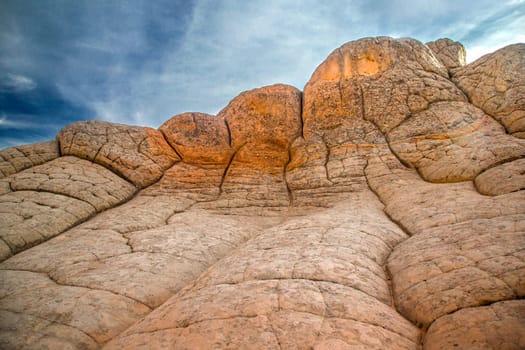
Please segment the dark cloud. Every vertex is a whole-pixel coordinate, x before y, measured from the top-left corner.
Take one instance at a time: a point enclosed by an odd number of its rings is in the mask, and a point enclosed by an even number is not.
[[[54,87],[43,84],[39,84],[34,89],[22,91],[4,91],[0,92],[0,149],[10,146],[53,139],[60,129],[64,126],[74,121],[92,119],[94,112],[84,107],[73,104],[62,97],[60,93]]]

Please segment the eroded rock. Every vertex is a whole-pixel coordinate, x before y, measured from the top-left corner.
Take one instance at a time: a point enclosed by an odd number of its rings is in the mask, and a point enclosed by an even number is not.
[[[525,189],[525,159],[518,159],[497,166],[489,169],[478,175],[475,180],[475,184],[478,191],[483,194],[490,195],[499,195],[513,192],[523,190]]]
[[[509,133],[517,137],[525,138],[525,44],[514,44],[484,56],[471,64],[465,66],[454,73],[452,79],[467,95],[472,103],[482,109],[501,123]]]
[[[13,254],[31,247],[61,233],[67,229],[87,219],[96,213],[112,207],[130,198],[136,191],[135,187],[102,166],[74,157],[67,156],[58,158],[47,163],[30,168],[0,180],[1,185],[0,190],[0,237],[10,250],[2,248],[0,256],[2,260]]]
[[[62,155],[72,155],[93,161],[108,168],[131,182],[140,188],[150,185],[161,177],[164,171],[180,159],[175,152],[167,143],[161,133],[155,129],[131,126],[99,121],[76,122],[61,130],[57,137],[60,145]]]
[[[516,57],[522,46],[511,46],[464,67],[462,44],[443,39],[425,45],[415,40],[380,37],[349,42],[333,52],[316,70],[302,93],[291,85],[273,85],[241,93],[216,116],[190,112],[172,117],[157,130],[99,122],[81,122],[64,128],[58,137],[63,157],[38,165],[19,159],[32,168],[15,172],[0,181],[0,258],[8,258],[0,264],[0,348],[141,349],[174,348],[343,349],[442,349],[454,347],[523,348],[522,301],[525,291],[525,195],[522,170],[525,145],[505,122],[519,116],[523,109],[513,91],[519,91],[523,69]],[[450,81],[450,77],[482,87],[482,95],[494,86],[500,92],[493,94],[501,108],[497,113],[476,102],[469,89]],[[505,82],[500,82],[488,72],[493,65]]]
[[[386,205],[386,212],[413,236],[395,247],[388,261],[388,269],[392,275],[394,296],[398,310],[409,319],[425,328],[438,318],[462,308],[483,305],[487,303],[518,298],[524,294],[525,266],[523,259],[525,211],[525,192],[521,191],[495,197],[483,196],[476,191],[472,183],[442,184],[433,184],[423,181],[413,172],[404,168],[396,159],[374,160],[367,170],[370,184]]]
[[[464,47],[461,43],[453,41],[447,38],[443,38],[435,41],[426,43],[426,44],[449,71],[453,71],[454,69],[462,67],[466,64],[466,51]]]
[[[450,315],[445,316],[436,321],[429,329],[424,345],[425,350],[458,348],[463,349],[521,349],[525,347],[525,301],[521,300],[505,301],[475,308],[467,308]]]
[[[0,151],[0,178],[8,176],[33,166],[39,165],[59,157],[59,148],[57,142],[53,141],[47,141],[49,142],[44,142],[20,146],[7,148]]]

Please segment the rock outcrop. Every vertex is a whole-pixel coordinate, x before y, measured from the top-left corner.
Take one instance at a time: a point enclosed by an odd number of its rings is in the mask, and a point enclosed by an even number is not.
[[[525,349],[525,146],[521,126],[525,80],[523,44],[511,45],[466,66],[464,46],[445,38],[425,45],[415,40],[380,37],[349,42],[337,49],[317,68],[302,92],[288,85],[273,85],[241,93],[216,116],[200,113],[186,113],[172,117],[157,130],[95,121],[81,122],[65,127],[53,142],[11,148],[0,152],[0,260],[0,347],[4,349],[355,349]]]

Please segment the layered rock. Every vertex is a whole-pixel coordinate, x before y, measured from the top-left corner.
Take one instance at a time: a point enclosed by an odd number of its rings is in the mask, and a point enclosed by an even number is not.
[[[394,248],[388,260],[388,269],[392,275],[393,291],[397,309],[413,322],[425,328],[441,317],[463,308],[479,306],[498,301],[523,297],[525,282],[525,263],[522,255],[525,232],[524,228],[525,218],[525,192],[521,191],[495,197],[479,195],[471,182],[452,184],[432,184],[421,180],[417,174],[406,169],[394,158],[371,162],[368,170],[370,184],[386,205],[385,211],[412,236]]]
[[[510,46],[465,66],[463,45],[444,38],[424,45],[416,40],[380,37],[348,42],[328,56],[301,91],[286,85],[274,85],[248,91],[234,98],[217,116],[190,112],[172,117],[157,130],[95,121],[72,124],[59,133],[60,154],[46,151],[56,143],[2,150],[4,180],[0,180],[0,256],[5,260],[0,265],[0,348],[214,349],[233,348],[292,349],[372,349],[523,348],[523,298],[525,289],[525,206],[523,166],[525,147],[517,126],[524,109],[517,94],[524,85],[521,45]],[[32,154],[50,154],[39,160]]]
[[[2,244],[0,259],[3,260],[9,256],[31,247],[61,233],[65,230],[84,221],[96,213],[112,207],[128,199],[136,192],[136,188],[107,169],[91,162],[74,157],[68,156],[58,158],[47,163],[30,168],[0,180],[0,201],[1,205],[0,216],[0,236]]]
[[[39,165],[59,157],[59,148],[57,142],[53,141],[47,141],[49,142],[44,142],[8,148],[0,151],[0,179],[33,166]]]
[[[392,309],[388,284],[383,265],[392,247],[405,238],[405,234],[383,214],[381,205],[372,193],[365,192],[331,209],[303,218],[294,219],[265,231],[210,268],[190,287],[177,294],[106,347],[110,349],[135,348],[253,348],[261,349],[349,347],[407,349],[416,349],[420,332]]]
[[[445,316],[433,324],[428,333],[425,342],[425,349],[448,349],[455,348],[468,349],[517,349],[525,347],[525,305],[523,300],[497,302],[491,305],[478,308],[467,308],[450,315]]]
[[[64,128],[57,136],[60,146],[61,155],[72,155],[93,161],[113,171],[131,182],[138,187],[142,188],[152,184],[162,176],[163,172],[180,159],[173,149],[168,145],[160,132],[151,128],[135,127],[99,121],[76,122]]]
[[[463,67],[466,63],[466,51],[464,47],[461,43],[453,41],[447,38],[443,38],[435,41],[426,43],[426,47],[427,46],[432,50],[435,55],[446,68],[451,72],[458,68]]]
[[[452,79],[467,95],[472,104],[482,109],[502,124],[510,134],[521,138],[525,138],[525,83],[525,44],[516,44],[508,46],[488,55],[484,56],[476,61],[454,72]]]

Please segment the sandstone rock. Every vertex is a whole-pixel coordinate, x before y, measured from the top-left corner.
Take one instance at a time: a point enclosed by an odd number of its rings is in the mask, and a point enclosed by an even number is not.
[[[63,128],[56,138],[60,144],[62,155],[72,155],[93,161],[110,169],[140,188],[150,185],[161,177],[164,171],[180,159],[172,148],[168,145],[160,132],[151,128],[137,127],[98,121],[88,121],[75,123]]]
[[[355,118],[360,117],[373,123],[384,133],[390,131],[410,115],[424,110],[432,103],[440,101],[466,101],[463,93],[447,79],[448,75],[446,68],[439,62],[428,47],[412,39],[394,39],[383,37],[363,39],[345,44],[331,53],[325,61],[318,67],[305,87],[303,115],[306,137],[308,123],[333,117]]]
[[[438,102],[433,104],[426,110],[412,116],[397,127],[389,134],[391,148],[402,161],[416,168],[421,176],[427,181],[436,182],[453,182],[471,180],[484,170],[502,162],[525,156],[525,144],[506,134],[501,126],[490,117],[468,103],[462,102]]]
[[[74,157],[61,157],[49,162],[23,171],[0,180],[4,186],[0,191],[0,238],[9,248],[9,252],[5,247],[0,250],[0,260],[44,241],[85,220],[96,213],[112,207],[130,198],[135,192],[136,188],[110,171],[96,164]]]
[[[491,118],[469,104],[461,91],[449,80],[444,68],[426,46],[414,40],[404,39],[376,38],[347,43],[335,51],[318,67],[305,87],[303,116],[304,122],[304,134],[306,139],[315,135],[333,140],[339,146],[349,138],[355,142],[360,138],[348,134],[349,130],[362,129],[367,137],[375,139],[372,143],[384,142],[377,133],[377,128],[383,132],[392,149],[405,164],[417,168],[424,179],[434,182],[443,182],[471,180],[483,170],[493,165],[525,154],[525,145],[509,137]],[[475,162],[464,161],[466,156],[474,158]]]
[[[3,273],[13,276],[14,281],[5,279],[6,287],[18,289],[17,284],[26,285],[27,276],[22,275],[15,279],[17,270],[28,271],[46,281],[53,281],[56,285],[50,293],[44,293],[37,287],[26,290],[20,297],[27,301],[36,300],[49,306],[47,320],[64,318],[63,325],[91,335],[90,326],[106,327],[100,320],[92,319],[92,325],[84,323],[90,319],[86,316],[85,320],[78,315],[73,315],[68,320],[61,314],[61,309],[52,314],[53,300],[74,290],[90,290],[97,299],[87,301],[90,307],[100,308],[110,313],[118,314],[123,306],[116,301],[121,300],[138,305],[146,311],[140,314],[130,314],[116,322],[108,318],[107,322],[115,323],[113,328],[105,330],[106,334],[94,340],[97,348],[116,332],[128,327],[153,308],[158,306],[181,288],[193,280],[211,264],[256,233],[259,225],[256,219],[212,215],[205,212],[187,210],[175,197],[140,195],[122,206],[106,211],[93,219],[29,251],[23,252],[0,264],[0,279]],[[0,302],[0,309],[16,312],[30,321],[35,312],[31,310],[15,310],[3,307]],[[66,339],[69,346],[80,347],[83,340],[73,335]],[[251,222],[250,227],[244,227],[241,223]],[[86,315],[94,315],[91,311],[86,311]],[[114,310],[109,306],[115,302]],[[209,232],[210,227],[214,228],[214,232]]]
[[[433,184],[422,181],[417,175],[404,168],[394,160],[386,161],[375,160],[368,170],[370,184],[386,204],[386,212],[413,236],[395,247],[387,262],[393,281],[393,292],[398,310],[409,319],[425,328],[436,319],[461,308],[483,305],[487,303],[521,297],[524,293],[525,269],[522,253],[525,236],[523,225],[525,221],[525,192],[521,191],[495,197],[480,196],[471,183],[445,184]]]
[[[0,263],[0,348],[176,349],[409,349],[476,348],[522,348],[522,300],[525,294],[525,198],[522,173],[525,143],[508,134],[488,110],[472,104],[450,79],[494,59],[507,77],[511,66],[520,76],[522,68],[500,61],[501,52],[461,68],[462,46],[445,39],[424,45],[415,40],[382,38],[353,41],[334,51],[313,74],[303,93],[287,85],[274,85],[241,93],[216,116],[192,112],[174,116],[157,130],[98,122],[84,122],[65,127],[59,135],[62,157],[0,179],[0,257],[7,260]],[[515,48],[502,56],[515,57]]]
[[[525,159],[519,159],[488,169],[476,177],[475,184],[478,191],[483,194],[490,195],[499,195],[513,192],[523,190],[525,189]]]
[[[0,178],[8,176],[20,171],[36,165],[39,165],[56,158],[59,156],[59,151],[57,142],[53,141],[47,141],[49,142],[44,142],[14,147],[7,148],[0,151]]]
[[[8,183],[11,191],[34,191],[54,193],[78,199],[88,203],[98,211],[108,209],[129,198],[135,193],[136,189],[133,185],[120,178],[105,168],[91,162],[74,157],[66,156],[21,172],[6,178],[3,182]]]
[[[461,43],[453,41],[447,38],[443,38],[435,41],[426,43],[426,44],[449,71],[453,71],[454,69],[462,67],[466,64],[466,51],[464,47]]]
[[[301,91],[291,86],[278,84],[244,92],[231,101],[217,116],[224,118],[229,127],[231,134],[231,144],[234,150],[247,143],[253,143],[259,145],[272,144],[287,150],[290,143],[301,134]]]
[[[463,349],[523,349],[525,345],[525,301],[521,300],[514,301],[504,301],[481,307],[464,309],[450,315],[444,316],[436,321],[430,328],[427,334],[424,345],[425,350],[458,348]]]
[[[482,109],[501,123],[509,133],[517,137],[525,138],[525,94],[525,44],[514,44],[501,49],[491,54],[486,55],[472,63],[456,71],[453,75],[452,79],[467,95],[472,103]]]
[[[230,130],[228,125],[223,118],[201,113],[186,113],[173,117],[162,125],[159,129],[165,136],[170,145],[175,149],[182,158],[185,163],[205,165],[211,164],[215,165],[220,164],[227,164],[232,155]]]
[[[223,119],[230,130],[230,142],[233,152],[225,169],[219,186],[220,196],[217,202],[213,204],[213,208],[253,208],[255,212],[270,210],[288,206],[291,200],[291,195],[286,181],[285,172],[286,166],[290,161],[289,148],[293,141],[301,135],[301,92],[294,87],[278,84],[248,91],[241,94],[234,99],[219,113],[218,118]]]
[[[47,341],[56,339],[67,346],[73,348],[86,343],[89,347],[94,348],[96,343],[101,344],[114,337],[125,329],[134,319],[144,316],[150,309],[132,300],[104,291],[75,287],[58,285],[46,276],[38,273],[23,271],[9,271],[1,270],[0,275],[2,282],[1,292],[3,297],[0,301],[0,309],[3,317],[0,329],[9,331],[3,334],[1,341],[8,344],[19,344],[25,342],[30,348],[39,344],[37,338],[35,343],[27,343],[29,339],[20,336],[16,327],[22,327],[21,331],[26,332],[28,325],[35,324],[39,327],[44,327],[50,324],[65,328],[68,332],[57,334],[57,327],[52,327],[48,330],[41,330]],[[13,314],[17,315],[12,320],[5,318]],[[14,327],[7,327],[12,321],[16,322]],[[69,334],[72,338],[64,338]]]
[[[383,215],[379,202],[370,191],[355,195],[353,199],[334,208],[308,217],[294,219],[265,231],[216,264],[199,278],[191,287],[180,292],[108,345],[107,349],[161,347],[190,348],[322,348],[331,345],[335,339],[339,339],[341,346],[371,348],[416,349],[419,335],[418,330],[398,315],[392,307],[387,280],[382,267],[392,246],[404,238],[404,234]],[[374,225],[353,225],[374,218]],[[367,203],[357,207],[357,203]]]

